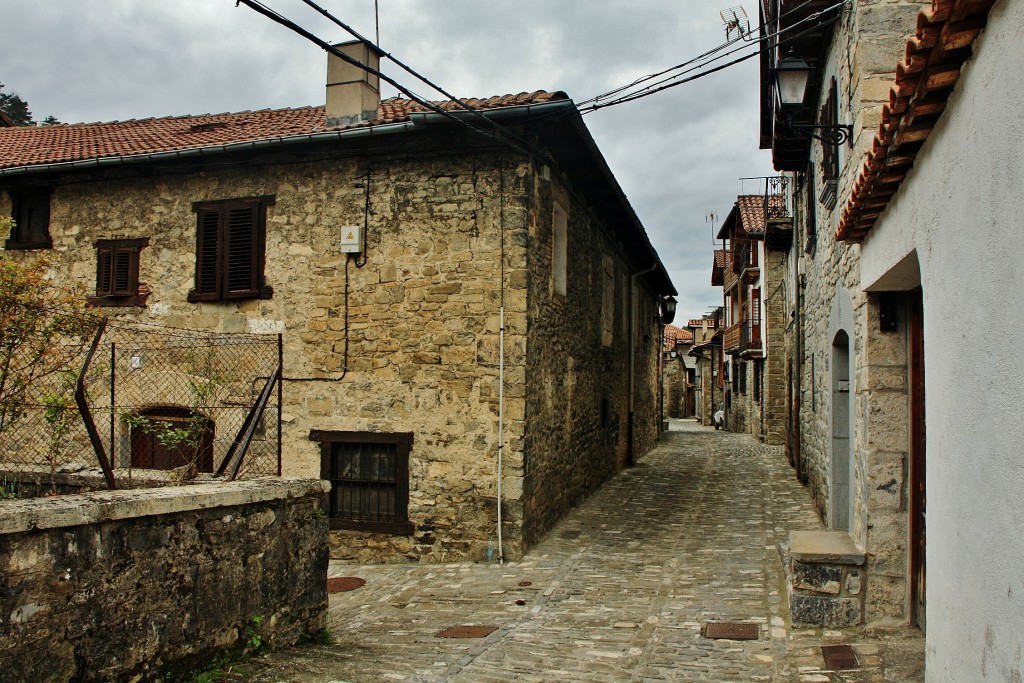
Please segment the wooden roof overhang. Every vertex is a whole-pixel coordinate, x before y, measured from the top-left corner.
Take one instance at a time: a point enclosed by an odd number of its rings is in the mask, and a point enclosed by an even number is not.
[[[840,15],[841,8],[832,0],[762,0],[759,8],[761,37],[764,41],[760,57],[760,149],[771,149],[774,168],[779,171],[800,171],[804,169],[811,150],[811,137],[796,135],[790,127],[790,120],[779,109],[776,103],[773,66],[791,50],[815,70],[806,92],[803,110],[792,118],[792,124],[815,124],[817,115],[817,103],[821,90],[821,67],[831,38],[835,21]],[[770,38],[778,32],[778,38]]]

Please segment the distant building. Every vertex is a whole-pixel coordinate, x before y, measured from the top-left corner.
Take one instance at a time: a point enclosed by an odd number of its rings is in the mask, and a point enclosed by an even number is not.
[[[786,431],[786,400],[784,304],[779,292],[784,279],[784,253],[767,248],[765,240],[766,212],[781,206],[781,198],[775,195],[740,195],[717,235],[726,248],[717,253],[713,280],[719,280],[723,290],[725,320],[721,346],[725,355],[724,368],[726,379],[724,402],[727,428],[732,431],[747,432],[770,444],[783,444]]]

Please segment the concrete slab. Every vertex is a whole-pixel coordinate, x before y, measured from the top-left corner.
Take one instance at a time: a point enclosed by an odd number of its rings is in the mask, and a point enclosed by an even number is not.
[[[789,535],[790,555],[794,561],[809,563],[852,565],[864,565],[866,557],[865,553],[858,548],[847,532],[843,531],[830,531],[816,530],[812,531],[791,531]]]

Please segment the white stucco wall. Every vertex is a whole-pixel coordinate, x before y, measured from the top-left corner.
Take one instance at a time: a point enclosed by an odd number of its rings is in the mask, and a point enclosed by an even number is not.
[[[924,300],[927,449],[927,682],[1020,681],[1024,665],[1024,395],[1024,303],[1019,299],[1024,282],[1024,249],[1021,238],[1024,221],[1024,0],[1000,0],[990,12],[988,27],[975,43],[975,56],[966,65],[946,111],[896,197],[862,246],[861,276],[868,289],[916,249]]]

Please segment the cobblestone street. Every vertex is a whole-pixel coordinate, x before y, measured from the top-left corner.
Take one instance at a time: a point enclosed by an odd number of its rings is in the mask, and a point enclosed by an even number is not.
[[[742,681],[816,683],[847,681],[912,683],[923,680],[923,636],[907,628],[835,630],[793,629],[789,621],[778,544],[791,529],[821,529],[806,490],[796,481],[781,449],[762,445],[747,436],[719,432],[677,420],[656,449],[604,486],[556,528],[521,561],[498,564],[331,566],[330,576],[359,576],[368,582],[362,588],[330,597],[329,627],[337,643],[276,651],[246,675],[253,681],[304,683],[383,681],[545,682],[560,681]],[[701,635],[704,622],[753,622],[759,625],[758,640],[711,640]],[[825,671],[821,645],[852,644],[860,662],[860,669]],[[440,638],[439,630],[465,624],[494,626],[498,629],[481,639]]]

